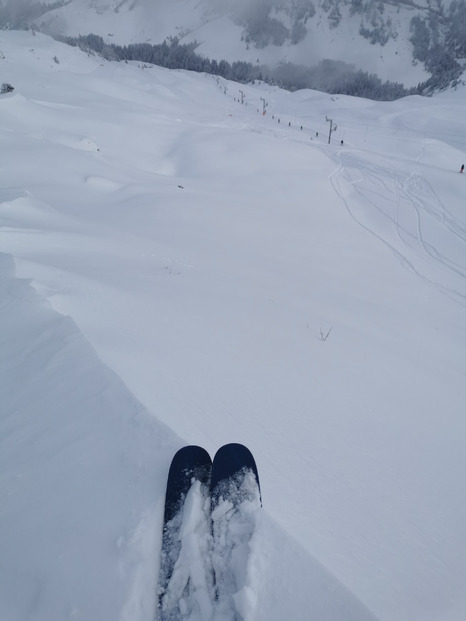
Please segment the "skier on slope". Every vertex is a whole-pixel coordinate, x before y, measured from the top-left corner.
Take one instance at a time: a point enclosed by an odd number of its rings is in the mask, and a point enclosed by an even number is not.
[[[464,165],[463,163],[460,169],[460,172],[463,173],[464,169]]]

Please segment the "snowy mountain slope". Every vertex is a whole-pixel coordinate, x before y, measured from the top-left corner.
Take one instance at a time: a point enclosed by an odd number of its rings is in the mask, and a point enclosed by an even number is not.
[[[0,369],[2,509],[0,520],[1,561],[0,614],[3,619],[132,619],[153,619],[164,490],[168,465],[181,440],[145,411],[114,374],[103,365],[70,318],[57,314],[25,281],[15,278],[13,261],[9,255],[0,254],[1,330],[2,363]],[[285,611],[299,617],[303,610],[315,611],[329,619],[337,619],[342,610],[348,619],[374,619],[363,606],[265,514],[255,537],[250,583],[264,603],[255,619],[282,619]],[[280,559],[274,558],[275,545],[280,542]],[[281,590],[270,590],[270,585],[279,580]],[[275,570],[277,559],[287,575]]]
[[[37,6],[32,2],[23,2],[18,8],[13,1],[2,0],[7,7],[4,20],[8,23],[33,24],[43,31],[57,35],[85,35],[92,32],[102,36],[108,41],[122,44],[146,42],[160,43],[168,37],[179,37],[183,43],[198,41],[198,53],[217,60],[257,62],[273,67],[282,62],[289,62],[299,65],[314,66],[324,58],[354,64],[356,68],[376,74],[383,80],[400,82],[409,87],[424,81],[430,76],[423,63],[413,58],[410,24],[413,17],[418,16],[427,21],[430,15],[442,14],[443,24],[448,21],[448,1],[442,9],[425,2],[415,4],[390,2],[370,3],[338,1],[295,2],[281,1],[231,2],[180,0],[161,1],[139,0],[128,2],[117,0],[75,0],[50,6],[50,10],[38,14]]]
[[[34,483],[21,489],[19,463],[24,451],[14,437],[1,435],[11,458],[1,469],[8,475],[10,496],[33,508],[35,488],[50,493],[62,467],[76,483],[78,497],[92,500],[81,520],[99,522],[95,537],[82,535],[79,563],[66,578],[53,553],[63,545],[69,551],[77,509],[63,480],[58,488],[66,502],[44,508],[40,526],[12,500],[3,516],[0,532],[19,571],[28,572],[29,607],[49,619],[60,618],[53,590],[63,584],[59,604],[85,619],[102,618],[100,603],[91,598],[98,572],[109,575],[104,601],[112,600],[110,618],[147,619],[152,605],[164,480],[171,455],[182,442],[202,444],[212,455],[221,444],[238,440],[253,449],[261,474],[265,508],[256,584],[268,613],[302,619],[311,607],[321,606],[323,619],[365,618],[360,606],[338,581],[382,620],[458,620],[466,609],[462,582],[466,561],[462,551],[466,506],[460,491],[464,486],[465,251],[464,178],[457,172],[465,157],[464,89],[427,100],[417,97],[385,104],[304,91],[292,94],[261,85],[242,87],[206,76],[102,62],[37,34],[2,32],[2,80],[15,86],[15,92],[1,97],[0,140],[6,159],[0,209],[2,252],[13,255],[18,278],[31,278],[36,291],[20,315],[19,284],[8,267],[9,314],[5,316],[3,373],[11,373],[9,359],[21,361],[15,375],[1,380],[2,400],[27,421],[38,412],[35,403],[57,403],[39,431],[58,429],[27,465],[38,472]],[[65,443],[61,461],[55,459],[65,423],[57,417],[67,405],[84,445]],[[1,601],[7,611],[24,611],[14,593],[23,585],[18,577]],[[69,321],[43,310],[58,332],[45,332],[40,322],[44,297]],[[55,348],[70,365],[61,371],[47,361]],[[29,387],[31,397],[16,405],[20,385]],[[330,147],[325,114],[337,123]],[[33,569],[44,554],[51,573]],[[84,483],[78,459],[90,455]],[[94,491],[106,485],[109,493],[101,502]],[[271,585],[282,584],[279,601],[273,598]],[[43,473],[35,466],[48,458],[52,466]],[[21,543],[21,532],[30,532],[26,549]],[[246,93],[246,104],[239,104],[239,87]],[[267,114],[262,116],[261,97],[268,101]],[[82,419],[82,403],[90,403],[89,413]]]
[[[15,278],[13,260],[3,253],[0,258],[2,314],[1,331],[1,454],[2,504],[0,533],[2,553],[0,564],[1,583],[0,614],[3,619],[120,618],[133,590],[139,587],[137,606],[150,618],[153,602],[152,592],[156,574],[153,556],[156,551],[157,533],[152,527],[162,511],[163,499],[152,491],[163,487],[170,455],[181,442],[176,436],[146,413],[114,374],[104,367],[71,319],[57,314],[26,282]],[[143,549],[137,539],[143,535],[145,539]]]
[[[183,37],[182,42],[195,41],[200,42],[197,52],[211,58],[225,58],[230,61],[243,60],[254,64],[258,62],[272,67],[284,62],[299,65],[312,66],[318,64],[323,58],[352,64],[357,68],[378,75],[383,81],[388,80],[403,83],[406,87],[414,86],[430,77],[422,63],[413,62],[409,26],[413,10],[400,9],[387,2],[385,6],[383,19],[392,20],[395,37],[390,37],[384,45],[374,43],[359,34],[363,20],[360,14],[352,14],[349,6],[342,2],[340,23],[336,26],[328,19],[327,10],[317,4],[316,13],[305,22],[305,36],[297,42],[286,40],[280,45],[274,45],[270,40],[266,46],[255,46],[253,41],[249,42],[243,31],[238,37],[239,26],[235,23],[228,23],[226,18],[208,21]],[[289,20],[284,12],[274,13],[272,18],[289,25]]]

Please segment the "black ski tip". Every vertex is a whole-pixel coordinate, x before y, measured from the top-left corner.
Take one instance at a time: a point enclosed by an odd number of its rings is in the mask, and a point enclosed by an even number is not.
[[[174,456],[171,463],[168,478],[175,472],[186,470],[193,470],[198,466],[211,465],[212,462],[209,454],[204,448],[196,445],[188,445],[179,449]]]
[[[200,481],[206,485],[210,484],[211,469],[212,463],[210,456],[204,448],[194,445],[189,445],[183,447],[177,451],[172,460],[168,475],[165,502],[164,522],[165,524],[171,520],[178,511],[183,501],[191,486],[193,478]]]
[[[260,494],[261,492],[257,467],[253,456],[250,450],[242,444],[236,443],[230,443],[221,447],[216,453],[213,461],[211,481],[211,489],[215,494],[215,489],[223,480],[231,478],[244,469],[251,470],[254,474]]]

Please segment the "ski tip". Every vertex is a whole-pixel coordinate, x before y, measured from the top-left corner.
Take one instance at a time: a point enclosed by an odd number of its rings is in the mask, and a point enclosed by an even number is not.
[[[200,456],[204,456],[205,458],[210,460],[210,457],[207,451],[203,447],[196,445],[186,445],[177,450],[173,458],[172,462],[177,459],[181,456],[191,455]]]
[[[255,477],[260,496],[261,503],[262,505],[262,498],[258,472],[254,457],[249,449],[245,445],[238,443],[230,443],[219,448],[214,457],[212,471],[211,487],[213,490],[224,480],[233,477],[238,473],[245,469],[252,471]]]
[[[215,460],[219,461],[226,458],[230,461],[234,463],[241,464],[245,462],[253,463],[256,464],[254,458],[251,452],[245,445],[238,443],[228,443],[219,448],[216,453],[214,459]]]
[[[191,486],[193,478],[200,481],[204,484],[209,485],[210,481],[212,462],[209,454],[204,448],[194,445],[189,445],[183,447],[177,451],[172,460],[169,470],[166,489],[164,519],[165,524],[175,516]]]

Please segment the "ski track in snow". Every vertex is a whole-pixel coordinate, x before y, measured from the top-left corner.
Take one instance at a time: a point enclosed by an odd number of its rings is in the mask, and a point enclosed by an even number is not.
[[[376,157],[381,163],[375,163],[374,154],[355,149],[328,147],[318,142],[312,144],[336,163],[337,167],[329,177],[330,182],[352,219],[361,227],[389,248],[409,270],[461,305],[466,307],[466,223],[457,219],[449,211],[422,172],[409,172],[411,162],[407,161],[408,169],[402,170],[392,157],[380,155]],[[312,135],[306,122],[294,116],[287,127],[287,116],[283,124],[279,123],[280,113],[276,113],[271,121],[270,114],[259,121],[252,118],[248,121],[231,121],[238,130],[265,133],[281,140],[289,140],[308,145]],[[429,237],[442,239],[442,247],[437,247],[427,240],[424,230],[430,226],[434,228]],[[437,279],[426,275],[432,269],[423,265],[426,260],[436,264],[440,269]],[[420,152],[416,159],[419,164],[425,155],[426,140],[420,142]],[[445,273],[450,276],[451,286],[444,285]],[[230,104],[232,117],[238,104]],[[394,136],[385,136],[395,141],[401,138]],[[452,247],[455,251],[455,258],[450,258]],[[392,230],[387,230],[387,222],[391,222]],[[393,231],[399,243],[394,242]],[[380,215],[383,219],[380,227]]]
[[[449,213],[424,176],[414,173],[405,173],[390,167],[389,163],[383,167],[370,161],[362,156],[346,150],[338,150],[331,154],[338,166],[330,177],[331,183],[353,220],[387,246],[414,273],[462,305],[466,306],[466,266],[447,256],[452,243],[457,247],[457,255],[461,258],[466,258],[466,228]],[[435,228],[433,237],[440,238],[444,237],[442,247],[435,247],[427,241],[424,229],[429,225]],[[441,268],[438,278],[434,280],[426,275],[427,270],[422,263],[426,260]],[[375,226],[377,220],[373,213],[381,215],[383,219],[382,226]],[[445,278],[445,271],[453,285],[446,286],[441,283]],[[410,215],[414,217],[414,222],[409,226]],[[393,236],[394,231],[396,235],[397,243]],[[406,224],[400,223],[402,217]],[[354,193],[358,200],[354,201]]]

